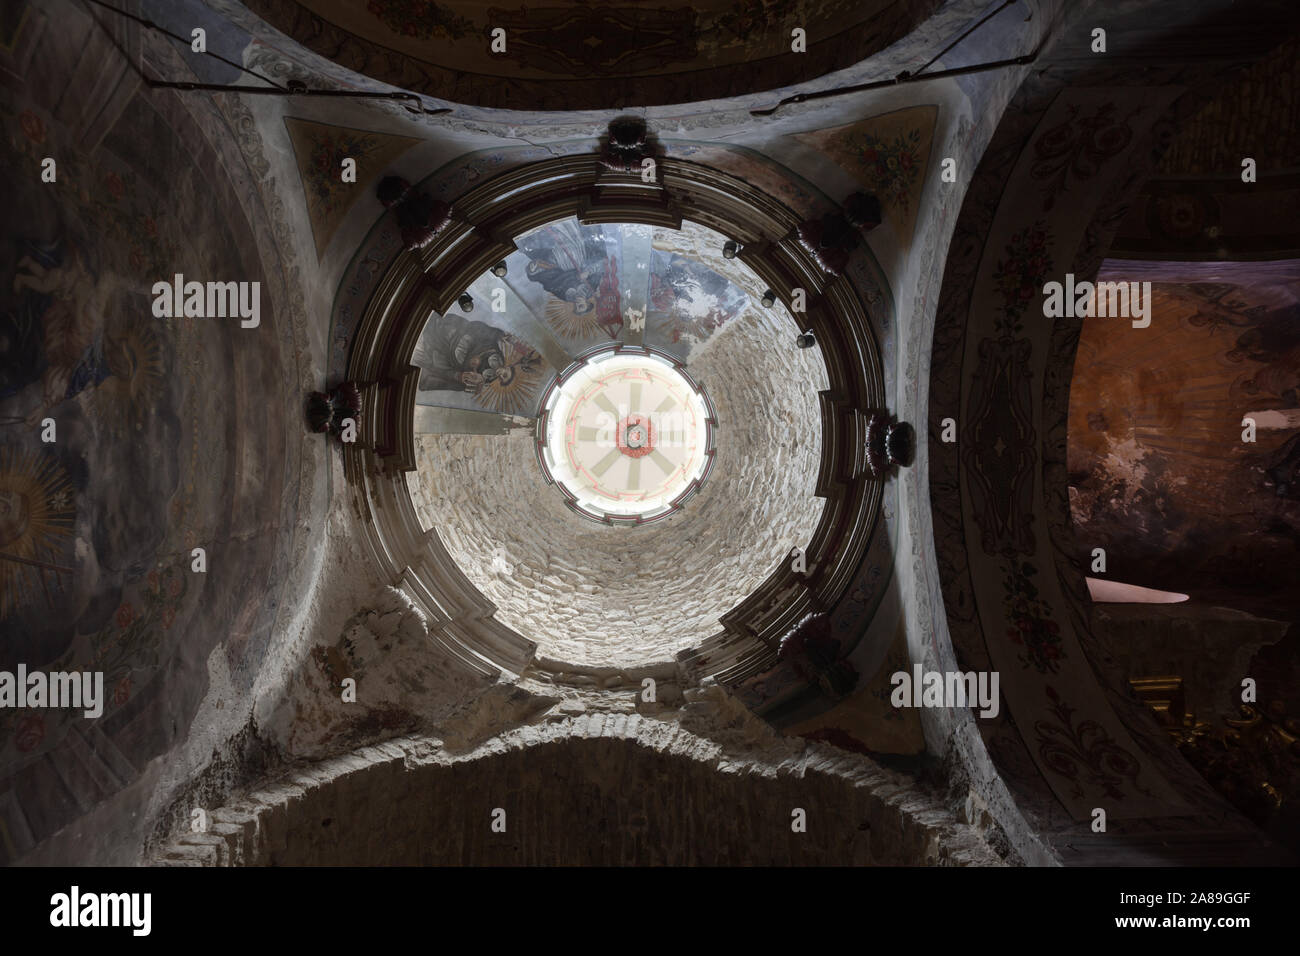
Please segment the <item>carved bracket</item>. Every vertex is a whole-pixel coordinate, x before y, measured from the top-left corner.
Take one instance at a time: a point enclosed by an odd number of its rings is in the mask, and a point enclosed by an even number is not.
[[[863,240],[863,235],[881,223],[881,207],[877,198],[870,193],[859,192],[851,195],[844,202],[842,210],[828,213],[818,220],[804,220],[796,229],[797,240],[830,276],[840,276],[847,267],[849,256]]]
[[[873,412],[867,420],[866,449],[867,464],[872,476],[879,479],[885,477],[891,468],[909,466],[914,459],[915,445],[915,435],[913,427],[909,423],[892,421],[887,413]]]
[[[339,436],[345,420],[351,418],[355,423],[359,423],[362,407],[362,400],[356,384],[350,381],[343,381],[327,392],[310,392],[307,402],[306,412],[309,425],[314,432],[323,432]]]
[[[446,201],[435,200],[426,193],[414,190],[409,182],[400,177],[389,175],[381,180],[376,191],[377,196],[386,208],[395,208],[404,248],[408,251],[416,251],[426,246],[450,224],[452,207]]]
[[[648,131],[645,121],[637,116],[617,117],[609,123],[606,135],[602,139],[601,162],[608,169],[628,173],[639,172],[643,160],[654,155],[653,137]]]

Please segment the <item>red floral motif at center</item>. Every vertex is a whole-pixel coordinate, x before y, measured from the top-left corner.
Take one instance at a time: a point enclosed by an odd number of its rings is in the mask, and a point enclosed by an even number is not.
[[[652,423],[648,416],[637,414],[632,414],[623,419],[618,425],[616,432],[616,443],[619,450],[623,455],[633,458],[641,458],[651,453],[655,446],[655,438]]]

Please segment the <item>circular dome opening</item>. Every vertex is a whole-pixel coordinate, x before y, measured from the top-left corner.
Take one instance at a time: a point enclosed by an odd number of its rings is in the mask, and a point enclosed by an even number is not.
[[[538,425],[538,456],[545,475],[557,486],[573,510],[584,517],[610,524],[619,522],[646,523],[671,515],[699,490],[714,461],[714,417],[704,390],[671,358],[648,349],[612,347],[583,356],[556,379],[544,397]]]
[[[448,558],[494,609],[494,621],[537,644],[537,659],[566,666],[633,667],[669,660],[722,632],[721,620],[813,540],[826,502],[816,494],[822,448],[822,411],[818,393],[830,385],[820,349],[796,347],[799,325],[780,300],[763,303],[769,286],[741,259],[723,255],[728,236],[689,220],[678,229],[639,223],[585,223],[570,217],[522,232],[501,268],[487,270],[469,285],[467,304],[430,316],[413,352],[420,371],[415,414],[415,469],[407,484],[422,527],[431,529]]]
[[[417,254],[398,256],[370,300],[348,363],[348,379],[367,383],[369,439],[343,448],[346,473],[356,484],[372,555],[381,569],[427,615],[433,640],[485,675],[539,667],[564,681],[566,672],[638,669],[677,658],[690,673],[731,683],[764,669],[794,622],[841,599],[863,559],[880,508],[882,483],[871,479],[862,439],[863,410],[884,408],[884,380],[866,301],[851,284],[833,283],[807,300],[796,292],[816,264],[800,245],[762,238],[789,235],[798,219],[768,193],[716,170],[666,156],[660,165],[671,186],[631,196],[600,169],[566,157],[543,161],[489,180],[460,198],[475,228],[447,230]],[[713,469],[688,506],[654,522],[615,528],[577,516],[538,465],[536,421],[551,381],[590,349],[615,346],[659,349],[680,362],[706,391],[718,421]],[[812,347],[798,347],[799,330],[809,330]],[[725,255],[732,241],[744,246],[734,259]],[[784,304],[801,303],[797,318]]]

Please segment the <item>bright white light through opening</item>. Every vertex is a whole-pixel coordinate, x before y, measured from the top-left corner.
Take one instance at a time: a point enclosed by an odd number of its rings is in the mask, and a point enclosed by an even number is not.
[[[538,424],[538,451],[546,476],[558,486],[572,509],[586,517],[603,522],[644,523],[673,513],[698,490],[713,464],[714,413],[702,389],[671,358],[648,349],[622,348],[585,355],[562,375],[545,396]]]

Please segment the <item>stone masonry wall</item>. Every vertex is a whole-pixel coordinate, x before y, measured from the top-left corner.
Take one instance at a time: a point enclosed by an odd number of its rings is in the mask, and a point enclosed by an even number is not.
[[[156,862],[168,865],[691,864],[996,865],[1001,862],[973,830],[906,778],[859,757],[821,745],[782,743],[769,762],[687,731],[679,723],[632,714],[585,714],[521,728],[459,755],[448,754],[430,737],[402,737],[325,762],[211,813],[209,832],[188,834],[161,849]],[[506,832],[492,832],[491,813],[498,806],[506,811]],[[791,830],[793,808],[807,811],[807,832]]]
[[[604,527],[569,512],[558,490],[544,483],[530,430],[504,436],[424,435],[418,439],[419,478],[410,482],[421,521],[433,527],[472,582],[498,607],[498,620],[538,643],[538,658],[590,666],[627,666],[668,660],[718,631],[717,619],[754,590],[796,546],[806,547],[819,520],[824,502],[813,494],[819,465],[821,426],[817,392],[827,384],[818,350],[797,350],[792,327],[765,310],[750,308],[692,356],[689,372],[701,382],[715,404],[719,422],[716,467],[698,495],[679,514],[644,528]]]

